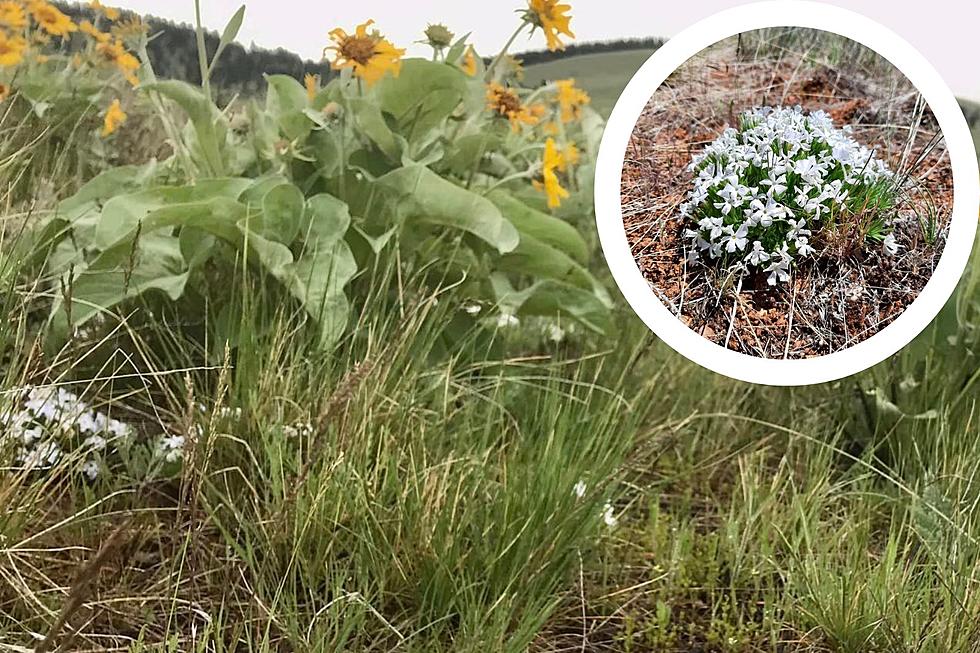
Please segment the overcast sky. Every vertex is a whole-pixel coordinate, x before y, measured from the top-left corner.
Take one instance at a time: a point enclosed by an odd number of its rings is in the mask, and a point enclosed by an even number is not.
[[[349,30],[367,18],[375,18],[380,29],[397,45],[417,54],[425,51],[421,46],[411,45],[429,22],[442,22],[461,35],[472,30],[475,45],[482,55],[493,54],[517,27],[515,12],[527,4],[522,0],[495,0],[489,3],[454,0],[360,0],[356,2],[314,2],[310,0],[246,0],[246,19],[238,40],[247,45],[251,43],[269,48],[284,47],[308,58],[319,59],[330,29],[339,26]],[[916,46],[936,67],[956,94],[980,100],[980,57],[976,34],[980,23],[980,3],[973,0],[932,0],[924,12],[922,3],[903,0],[832,0],[832,4],[843,6],[878,20]],[[573,7],[572,28],[579,40],[600,40],[627,37],[668,36],[719,10],[746,3],[742,0],[569,0]],[[195,0],[103,0],[107,3],[183,22],[193,22]],[[204,25],[219,31],[243,0],[201,0]],[[539,49],[545,45],[539,32],[532,40],[520,39],[514,50]]]

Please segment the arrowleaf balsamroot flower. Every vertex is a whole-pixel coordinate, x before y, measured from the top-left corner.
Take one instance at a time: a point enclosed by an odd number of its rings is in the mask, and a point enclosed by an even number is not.
[[[111,35],[98,29],[90,20],[84,20],[79,22],[78,27],[80,31],[88,36],[98,43],[108,43],[111,39]]]
[[[496,82],[488,84],[487,93],[487,106],[492,113],[508,119],[514,132],[519,131],[522,125],[534,126],[539,122],[542,112],[542,106],[528,106],[523,103],[517,92]]]
[[[524,19],[536,28],[541,28],[545,35],[548,49],[552,51],[562,50],[566,47],[559,37],[563,35],[571,38],[575,38],[574,34],[570,29],[571,16],[567,13],[572,9],[569,4],[560,4],[560,0],[528,0],[528,9],[525,13]]]
[[[590,103],[592,98],[583,90],[576,87],[574,79],[567,79],[556,82],[558,90],[558,100],[561,113],[561,121],[566,124],[574,121],[580,119],[582,107]]]
[[[0,26],[12,30],[21,30],[27,26],[27,16],[22,5],[18,2],[11,0],[0,2]]]
[[[557,173],[568,166],[554,139],[548,138],[545,144],[543,159],[542,181],[534,180],[534,186],[539,190],[543,190],[547,198],[548,207],[552,209],[560,207],[562,199],[567,199],[570,195],[568,191],[562,187]]]
[[[58,36],[63,37],[77,30],[77,27],[73,21],[56,7],[42,0],[32,0],[28,5],[29,10],[37,23],[45,32],[53,36]]]
[[[875,188],[897,196],[891,171],[873,152],[850,137],[850,128],[836,129],[830,116],[820,110],[805,114],[800,106],[789,108],[758,108],[742,114],[738,129],[730,127],[693,160],[689,168],[695,175],[692,188],[680,208],[681,217],[690,224],[684,235],[690,242],[688,261],[720,260],[730,268],[744,272],[752,268],[769,274],[768,284],[789,281],[794,261],[818,253],[810,238],[831,216],[848,216],[865,209],[859,199]],[[896,252],[893,234],[885,235],[884,251],[889,254]],[[886,228],[891,218],[884,216]]]
[[[374,24],[373,19],[357,26],[353,35],[340,28],[336,28],[328,34],[335,45],[324,48],[324,57],[328,57],[327,52],[334,51],[335,56],[331,65],[335,71],[351,67],[354,75],[371,86],[390,72],[394,77],[399,75],[401,67],[401,60],[406,50],[397,48],[376,30],[368,31],[369,27]]]
[[[478,71],[477,57],[472,46],[469,46],[466,51],[463,61],[460,65],[461,70],[469,77],[474,77]]]
[[[128,118],[127,114],[123,111],[119,100],[115,99],[106,110],[104,117],[104,124],[102,132],[102,138],[107,137],[114,133],[123,122]]]
[[[105,62],[117,68],[130,83],[134,86],[138,84],[138,79],[135,73],[140,67],[140,62],[136,57],[127,51],[123,43],[118,40],[110,42],[109,41],[98,43],[96,47],[96,52]]]
[[[108,21],[116,21],[120,16],[120,11],[114,8],[105,6],[98,0],[91,0],[88,6],[92,10],[99,14],[103,15]]]
[[[27,48],[27,42],[23,37],[15,35],[8,35],[0,30],[0,67],[10,67],[18,65],[23,60],[24,54]]]
[[[304,78],[304,85],[306,90],[308,101],[312,103],[314,100],[319,89],[319,83],[320,79],[318,74],[307,73]]]

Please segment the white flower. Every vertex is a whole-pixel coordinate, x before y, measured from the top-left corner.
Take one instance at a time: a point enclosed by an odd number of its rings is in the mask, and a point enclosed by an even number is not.
[[[606,502],[602,512],[602,519],[605,525],[610,528],[615,528],[618,524],[618,519],[615,515],[614,509],[611,503]]]
[[[557,324],[553,323],[548,325],[548,339],[557,344],[561,343],[566,338],[566,331]]]
[[[812,232],[806,228],[806,219],[801,219],[797,222],[794,218],[787,221],[790,225],[790,229],[787,235],[788,238],[792,240],[812,235]]]
[[[587,484],[583,480],[579,480],[573,487],[573,491],[576,497],[580,499],[583,498],[586,493],[587,489]]]
[[[764,250],[761,242],[756,240],[753,244],[753,249],[747,256],[745,260],[753,265],[758,266],[762,263],[767,261],[770,259],[770,255]]]
[[[747,244],[748,227],[743,223],[737,231],[733,231],[730,227],[726,227],[727,235],[722,239],[722,243],[729,253],[733,253],[737,250],[744,250]]]
[[[82,465],[81,470],[91,481],[97,478],[101,470],[99,463],[93,459],[89,459]]]
[[[807,256],[813,254],[815,251],[813,247],[809,245],[808,238],[804,237],[796,239],[795,243],[797,254],[801,256]]]
[[[496,324],[498,328],[505,328],[520,326],[520,320],[514,315],[505,311],[501,311],[497,318]]]
[[[882,242],[884,250],[888,255],[896,255],[900,249],[900,245],[896,241],[895,237],[893,233],[888,233],[885,237]]]
[[[481,305],[475,303],[471,303],[463,306],[463,310],[468,314],[474,316],[479,314],[482,309]]]
[[[168,463],[174,463],[182,459],[184,455],[185,437],[180,435],[174,436],[164,436],[158,441],[157,448],[157,455],[162,458]]]
[[[57,443],[49,441],[39,443],[30,450],[22,450],[19,459],[25,469],[30,470],[41,468],[49,468],[55,464],[60,457],[62,452]]]

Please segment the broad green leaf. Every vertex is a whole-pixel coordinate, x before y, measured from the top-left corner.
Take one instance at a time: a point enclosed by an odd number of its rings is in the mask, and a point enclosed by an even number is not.
[[[518,247],[512,252],[501,257],[497,263],[497,268],[504,271],[528,275],[535,278],[556,280],[588,290],[595,290],[599,284],[588,271],[563,252],[531,236],[522,234]]]
[[[267,84],[266,113],[274,118],[283,134],[290,140],[301,140],[306,138],[317,124],[308,116],[309,100],[305,87],[292,77],[287,75],[266,75]]]
[[[308,105],[307,93],[303,85],[290,75],[274,74],[276,75],[265,75],[268,86],[266,110],[272,113],[279,114],[292,111],[300,111]]]
[[[505,191],[498,190],[488,194],[487,198],[494,203],[501,212],[517,229],[522,237],[529,236],[565,254],[575,261],[583,265],[587,264],[590,259],[588,245],[575,228],[566,222],[528,206]]]
[[[350,216],[346,204],[330,195],[321,194],[308,199],[306,208],[307,222],[302,254],[293,266],[288,284],[291,293],[301,301],[309,314],[319,324],[321,345],[327,347],[332,346],[343,333],[349,317],[349,307],[344,288],[357,272],[357,266],[352,252],[343,238],[350,224]]]
[[[115,196],[142,188],[153,179],[158,169],[157,161],[153,160],[143,165],[129,165],[110,169],[99,174],[83,185],[75,194],[61,202],[58,207],[58,213],[62,217],[71,221],[71,216],[81,209],[95,204],[102,203]]]
[[[178,299],[183,293],[189,274],[184,264],[177,237],[142,237],[135,247],[130,239],[99,255],[88,268],[80,272],[70,283],[70,303],[67,307],[60,293],[53,304],[50,321],[53,331],[65,333],[66,327],[80,325],[100,313],[110,310],[125,300],[137,297],[151,290],[163,291],[172,301]]]
[[[251,184],[250,180],[237,178],[203,180],[197,184],[185,186],[160,187],[115,197],[106,202],[95,230],[95,245],[101,250],[106,250],[133,231],[155,211],[164,207],[199,202],[217,198],[233,199],[242,194]],[[143,228],[153,228],[143,223]]]
[[[489,153],[500,147],[501,139],[497,134],[488,131],[483,133],[471,134],[454,139],[449,146],[448,154],[444,163],[457,174],[463,176],[469,175],[472,171],[479,170],[484,157]]]
[[[290,183],[288,178],[284,175],[276,173],[267,175],[254,179],[249,187],[244,190],[237,198],[240,202],[254,209],[261,208],[262,200],[269,191],[278,186],[283,184]]]
[[[452,66],[420,59],[408,59],[403,62],[400,75],[386,78],[377,86],[381,109],[395,119],[398,132],[412,142],[440,124],[453,113],[467,93],[467,81],[464,73]]]
[[[144,85],[140,87],[151,92],[157,92],[178,104],[187,113],[193,127],[200,156],[200,161],[205,167],[205,172],[208,176],[219,177],[225,174],[226,165],[224,151],[228,129],[226,118],[213,102],[199,89],[179,80],[167,80]]]
[[[534,286],[534,290],[521,306],[517,314],[521,316],[530,315],[544,316],[549,315],[562,315],[570,317],[597,333],[608,333],[611,326],[611,317],[609,309],[594,293],[569,285],[554,281],[544,281]]]
[[[393,161],[398,161],[401,157],[401,148],[393,133],[386,122],[377,103],[367,98],[354,98],[348,101],[348,105],[360,131],[370,138],[387,157]]]
[[[294,184],[284,183],[274,187],[265,194],[262,200],[262,213],[251,221],[251,228],[265,238],[273,240],[288,245],[294,241],[299,233],[303,218],[304,206],[304,195]]]
[[[395,192],[406,215],[432,223],[466,231],[486,242],[502,254],[513,251],[519,244],[519,234],[515,228],[488,199],[460,187],[422,166],[413,166],[398,169],[379,178],[377,183]]]

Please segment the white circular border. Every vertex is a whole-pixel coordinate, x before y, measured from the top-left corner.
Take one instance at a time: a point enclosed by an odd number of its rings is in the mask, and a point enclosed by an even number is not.
[[[801,386],[837,380],[867,369],[898,352],[927,327],[952,295],[967,265],[976,234],[980,201],[980,173],[970,131],[952,92],[929,62],[900,36],[864,16],[836,6],[800,0],[778,0],[745,5],[720,12],[688,28],[662,45],[633,77],[616,104],[603,135],[596,168],[595,203],[597,226],[603,252],[617,285],[637,315],[670,347],[703,367],[735,379],[764,385]],[[652,95],[675,69],[710,45],[745,31],[782,26],[808,27],[839,34],[875,50],[898,68],[925,98],[935,115],[946,140],[954,177],[954,206],[947,246],[932,277],[918,297],[896,320],[872,337],[845,350],[817,358],[794,360],[766,359],[739,353],[708,341],[680,321],[656,296],[635,262],[625,232],[621,203],[621,178],[625,155],[635,125]]]

